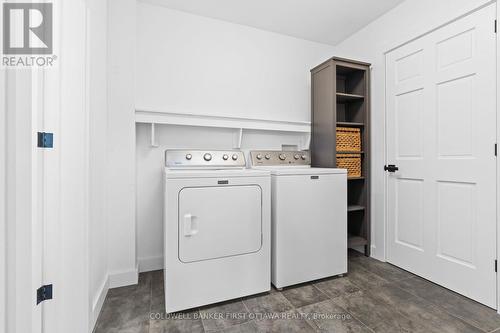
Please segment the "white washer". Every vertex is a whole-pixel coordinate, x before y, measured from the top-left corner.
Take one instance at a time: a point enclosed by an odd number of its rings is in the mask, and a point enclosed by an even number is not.
[[[311,168],[309,152],[297,151],[252,151],[250,155],[253,169],[266,170],[271,171],[272,185],[272,283],[279,289],[288,286],[332,276],[347,273],[347,170],[330,168]]]
[[[165,296],[166,312],[170,313],[227,300],[269,291],[270,283],[270,172],[245,169],[245,158],[243,152],[231,151],[194,151],[166,150],[164,231],[165,235]]]

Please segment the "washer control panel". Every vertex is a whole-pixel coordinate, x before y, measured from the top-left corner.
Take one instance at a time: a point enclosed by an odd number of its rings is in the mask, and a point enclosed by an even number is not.
[[[244,153],[240,151],[203,150],[165,150],[165,165],[170,168],[242,168],[246,165]]]
[[[265,166],[288,165],[309,165],[311,164],[309,151],[251,151],[250,154],[251,161],[253,166]]]

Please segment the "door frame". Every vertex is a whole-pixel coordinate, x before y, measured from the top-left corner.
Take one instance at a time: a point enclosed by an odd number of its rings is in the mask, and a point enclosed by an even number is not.
[[[44,259],[43,278],[45,283],[54,283],[54,299],[44,304],[43,323],[44,332],[66,332],[71,329],[75,332],[88,332],[92,330],[89,259],[89,207],[88,203],[89,187],[89,133],[88,56],[89,51],[88,36],[89,14],[87,0],[58,1],[54,11],[56,19],[54,37],[58,59],[58,67],[46,69],[38,83],[44,94],[38,101],[44,113],[43,130],[54,133],[54,148],[46,152],[43,158],[44,168],[42,176],[44,183],[44,233],[45,241],[43,245]],[[79,212],[75,218],[71,218],[71,213],[74,208]]]
[[[384,90],[384,144],[384,158],[385,164],[390,163],[387,159],[388,155],[387,138],[388,127],[387,106],[387,54],[394,50],[423,37],[458,20],[474,13],[482,9],[494,4],[496,5],[496,20],[500,25],[500,12],[499,5],[496,0],[492,0],[477,7],[473,8],[469,8],[459,15],[452,19],[410,39],[392,45],[384,51],[384,81],[385,85]],[[497,78],[496,82],[497,88],[496,102],[497,120],[496,141],[500,146],[500,135],[499,131],[500,127],[500,97],[498,92],[498,88],[500,80],[500,48],[499,39],[500,29],[497,28],[496,41],[496,46],[497,52],[496,57],[497,69],[496,67]],[[496,171],[497,175],[496,184],[496,189],[497,193],[496,198],[496,214],[497,236],[496,238],[497,260],[500,259],[500,248],[499,244],[500,236],[500,219],[499,215],[500,201],[499,191],[500,187],[500,155],[496,162]],[[388,227],[389,222],[388,219],[388,179],[387,174],[384,177],[384,222],[383,226],[384,240],[384,261],[387,261]],[[496,310],[500,315],[500,278],[497,271],[496,297],[497,301]]]
[[[499,33],[498,24],[500,21],[500,13],[499,4],[500,3],[496,2],[496,20],[497,24],[496,31],[496,47],[497,51],[496,68],[497,77],[496,84],[496,88],[497,94],[496,98],[497,116],[497,130],[496,135],[497,147],[500,142],[500,135],[499,131],[500,127],[500,97],[498,91],[500,79],[500,52]],[[497,233],[497,263],[500,258],[500,248],[499,244],[500,240],[500,221],[499,217],[500,199],[499,191],[500,187],[500,163],[497,148],[497,199],[496,205]],[[497,311],[500,315],[500,279],[497,268]]]
[[[0,101],[4,101],[0,105],[0,185],[0,248],[0,295],[6,295],[6,251],[7,247],[6,242],[7,241],[6,234],[6,199],[7,195],[6,182],[6,132],[5,134],[6,126],[6,70],[0,70]],[[0,331],[5,332],[7,331],[6,324],[6,297],[2,297],[0,301]]]

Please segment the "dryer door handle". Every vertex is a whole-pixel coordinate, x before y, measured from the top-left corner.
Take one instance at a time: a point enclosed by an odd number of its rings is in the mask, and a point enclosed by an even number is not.
[[[196,218],[194,215],[190,214],[185,214],[184,217],[184,236],[186,237],[190,237],[198,233]]]

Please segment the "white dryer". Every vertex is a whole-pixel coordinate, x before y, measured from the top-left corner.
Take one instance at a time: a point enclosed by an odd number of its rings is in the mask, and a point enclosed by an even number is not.
[[[288,286],[337,275],[347,273],[347,170],[330,168],[311,168],[309,152],[298,151],[252,151],[250,155],[253,169],[271,171],[272,189],[272,284],[279,289]]]
[[[244,154],[238,151],[194,151],[166,150],[164,228],[165,246],[164,250],[165,264],[165,296],[166,312],[170,313],[209,304],[268,291],[270,290],[270,172],[246,169]]]

